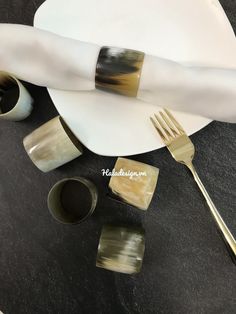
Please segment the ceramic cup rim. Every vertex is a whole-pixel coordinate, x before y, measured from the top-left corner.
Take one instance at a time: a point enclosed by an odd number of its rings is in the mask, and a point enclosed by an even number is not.
[[[58,222],[65,225],[76,225],[81,223],[91,216],[95,209],[97,204],[98,198],[98,193],[97,188],[93,182],[83,177],[75,176],[76,177],[65,178],[56,182],[51,188],[49,192],[48,191],[47,203],[48,209],[52,217]],[[60,220],[55,214],[52,208],[50,198],[51,194],[54,190],[58,188],[59,185],[63,184],[70,181],[76,181],[81,183],[85,185],[88,189],[90,193],[91,197],[91,205],[89,210],[86,215],[77,221],[72,222],[68,222]]]

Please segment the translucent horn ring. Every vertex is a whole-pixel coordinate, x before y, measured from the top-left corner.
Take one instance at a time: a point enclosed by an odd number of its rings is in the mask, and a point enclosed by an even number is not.
[[[102,47],[99,54],[97,63],[96,70],[95,82],[96,88],[107,92],[111,92],[127,96],[136,97],[137,95],[143,62],[145,53],[139,51],[127,49],[110,47]]]
[[[19,121],[23,120],[29,116],[33,108],[32,106],[33,100],[29,93],[23,85],[18,79],[11,75],[5,72],[0,71],[0,119],[8,120],[13,121]],[[8,109],[10,105],[10,109],[4,110],[4,105],[3,105],[5,97],[8,92],[11,93],[13,89],[17,89],[17,100],[11,100],[7,105]]]
[[[107,225],[103,227],[99,243],[96,264],[97,267],[103,268],[112,271],[129,274],[134,274],[140,272],[142,265],[144,255],[145,247],[145,233],[143,229],[139,227],[115,226]]]
[[[26,151],[28,155],[32,161],[40,170],[44,172],[48,172],[59,167],[76,158],[82,154],[82,149],[81,145],[79,141],[70,130],[64,121],[60,116],[58,116],[44,124],[35,130],[30,134],[24,138],[23,143]]]

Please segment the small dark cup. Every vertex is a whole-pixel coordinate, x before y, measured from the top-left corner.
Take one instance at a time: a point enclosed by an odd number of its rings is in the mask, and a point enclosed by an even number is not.
[[[77,224],[82,222],[88,218],[92,214],[96,207],[98,196],[97,189],[95,185],[90,181],[84,178],[80,177],[75,177],[71,178],[64,179],[58,182],[53,186],[48,195],[48,207],[51,214],[58,222],[66,224]]]

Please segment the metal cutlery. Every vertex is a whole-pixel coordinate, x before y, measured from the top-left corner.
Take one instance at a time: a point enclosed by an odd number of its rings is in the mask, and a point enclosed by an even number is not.
[[[214,219],[220,233],[232,258],[233,261],[236,265],[236,242],[233,236],[224,221],[214,204],[200,179],[193,165],[192,161],[194,157],[195,151],[194,145],[188,136],[185,132],[183,128],[174,117],[171,112],[165,109],[157,114],[150,118],[159,135],[173,157],[176,161],[183,164],[188,167],[192,174],[209,207],[211,213]]]

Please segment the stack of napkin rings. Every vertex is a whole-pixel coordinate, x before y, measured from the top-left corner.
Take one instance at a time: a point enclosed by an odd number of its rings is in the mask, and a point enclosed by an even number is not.
[[[57,116],[40,127],[24,138],[23,143],[26,151],[33,163],[43,172],[48,172],[74,159],[82,154],[82,147],[80,143],[60,116]],[[143,229],[138,227],[114,226],[103,226],[98,248],[96,266],[110,270],[128,274],[138,273],[141,269],[145,247],[145,234]],[[97,89],[133,97],[137,95],[142,66],[144,58],[144,53],[132,50],[107,47],[102,47],[99,54],[96,68],[95,85]],[[143,210],[147,210],[149,206],[156,188],[159,173],[159,169],[143,163],[119,157],[114,168],[114,173],[109,183],[110,197]],[[85,220],[93,213],[97,203],[97,190],[93,183],[85,178],[77,177],[59,181],[51,189],[48,196],[48,208],[53,217],[58,221],[65,224],[76,224]],[[13,85],[18,87],[18,98],[14,107],[10,110],[0,114],[0,118],[16,121],[24,120],[32,112],[32,98],[19,80],[11,75],[0,71],[0,101],[4,100],[4,95]],[[70,212],[62,201],[62,193],[71,182],[77,184],[78,193],[82,191],[89,196],[84,204],[85,208],[82,213]],[[69,196],[74,198],[73,193]]]

